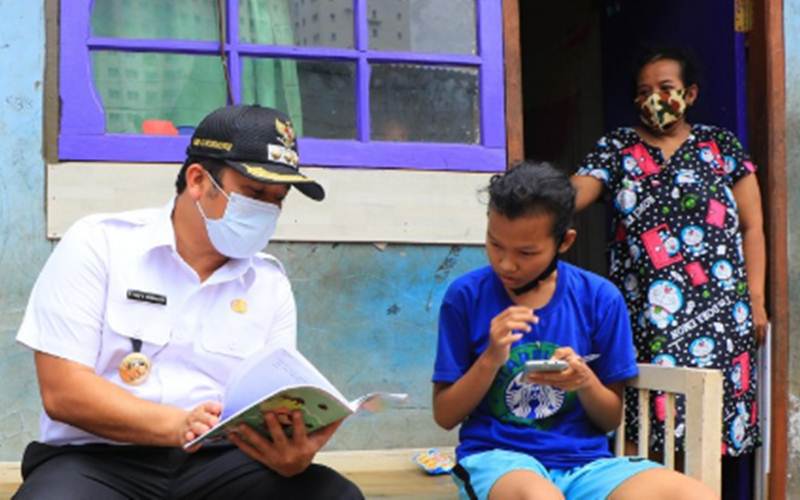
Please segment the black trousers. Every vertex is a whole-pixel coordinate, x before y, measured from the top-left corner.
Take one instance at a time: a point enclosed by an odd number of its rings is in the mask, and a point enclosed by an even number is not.
[[[22,463],[23,484],[13,498],[17,500],[53,500],[180,499],[334,499],[359,500],[364,498],[357,486],[330,468],[314,464],[297,476],[286,478],[252,460],[235,447],[229,445],[205,447],[193,454],[188,454],[179,449],[153,447],[108,445],[52,446],[32,441],[26,448]]]

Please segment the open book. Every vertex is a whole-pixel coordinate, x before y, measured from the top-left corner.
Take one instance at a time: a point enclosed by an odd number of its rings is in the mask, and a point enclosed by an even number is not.
[[[326,426],[361,409],[374,412],[379,410],[387,403],[399,403],[407,400],[407,394],[389,393],[371,393],[349,402],[299,351],[278,348],[273,350],[265,350],[255,354],[246,360],[232,373],[225,390],[222,413],[219,423],[203,435],[184,445],[187,449],[202,442],[225,439],[227,429],[232,429],[244,422],[264,435],[270,436],[263,419],[267,412],[275,413],[288,435],[292,432],[291,415],[296,409],[302,411],[306,427],[309,433]]]

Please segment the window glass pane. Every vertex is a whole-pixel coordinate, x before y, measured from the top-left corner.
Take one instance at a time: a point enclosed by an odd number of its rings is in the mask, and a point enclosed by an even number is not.
[[[480,142],[480,123],[478,69],[471,68],[392,63],[372,65],[370,86],[372,140],[464,143],[474,144]]]
[[[468,54],[477,54],[476,33],[476,0],[368,0],[367,14],[369,47],[374,50],[384,50],[410,52]]]
[[[355,103],[355,63],[318,60],[303,60],[260,58],[244,58],[242,65],[242,102],[246,104],[255,103],[280,109],[288,113],[292,119],[298,136],[338,139],[354,139],[356,132]]]
[[[94,84],[102,99],[106,120],[106,130],[113,133],[190,134],[194,126],[210,111],[226,104],[227,98],[226,82],[219,57],[175,54],[108,51],[92,51],[92,70]]]
[[[272,45],[318,46],[344,48],[353,48],[353,0],[239,0],[239,37],[242,42]]]
[[[119,38],[158,39],[213,40],[219,40],[219,20],[216,0],[94,0],[91,21],[92,36]]]

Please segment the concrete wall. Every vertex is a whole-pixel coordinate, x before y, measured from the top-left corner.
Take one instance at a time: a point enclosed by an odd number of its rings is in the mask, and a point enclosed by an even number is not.
[[[409,406],[403,410],[360,416],[346,422],[331,442],[334,448],[356,449],[456,444],[456,432],[447,433],[437,428],[432,420],[430,379],[436,342],[438,308],[447,286],[453,278],[485,263],[484,249],[473,247],[390,245],[383,249],[372,245],[302,244],[286,244],[273,247],[271,251],[284,262],[291,277],[298,304],[300,349],[350,398],[375,390],[410,393]]]
[[[350,398],[372,390],[404,391],[412,394],[409,406],[402,410],[355,418],[346,423],[332,442],[330,447],[356,449],[454,444],[457,436],[437,429],[431,418],[431,374],[435,344],[438,307],[447,285],[455,276],[485,263],[482,247],[349,244],[302,244],[274,243],[270,249],[285,263],[293,282],[300,315],[299,334],[301,350]],[[0,460],[19,460],[25,444],[37,436],[40,405],[31,354],[13,341],[31,288],[53,245],[45,237],[45,163],[43,157],[43,128],[45,22],[43,1],[0,0],[0,11],[5,13],[0,22],[0,75],[0,381]]]
[[[42,121],[44,62],[44,4],[40,1],[0,0],[0,69],[0,188],[0,381],[0,460],[18,459],[22,448],[38,430],[39,401],[30,352],[15,345],[14,338],[31,287],[52,246],[45,237],[44,196],[44,162],[42,152]]]
[[[788,471],[790,475],[788,498],[800,498],[800,338],[797,334],[800,330],[800,218],[796,215],[800,213],[800,0],[784,0],[784,27],[786,58],[787,123],[786,132],[787,147],[788,193],[789,272],[790,314],[790,375],[789,456]],[[777,435],[774,439],[780,439]]]

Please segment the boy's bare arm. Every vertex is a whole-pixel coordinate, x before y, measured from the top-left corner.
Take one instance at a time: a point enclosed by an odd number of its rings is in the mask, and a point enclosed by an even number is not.
[[[479,403],[489,389],[500,366],[494,366],[482,355],[459,380],[452,384],[434,383],[433,402],[433,410],[436,423],[449,431],[464,420],[474,409]]]
[[[622,402],[622,391],[624,387],[624,382],[619,382],[613,383],[606,386],[595,377],[597,384],[589,388],[585,388],[578,391],[579,400],[594,424],[605,432],[611,431],[617,428],[621,422],[623,405]]]
[[[538,319],[530,308],[516,305],[508,307],[491,320],[489,345],[462,377],[452,384],[438,383],[434,384],[433,405],[435,422],[444,428],[450,430],[466,418],[475,408],[489,389],[500,367],[508,360],[512,344],[522,338],[523,334],[531,331],[531,324],[537,323]]]

